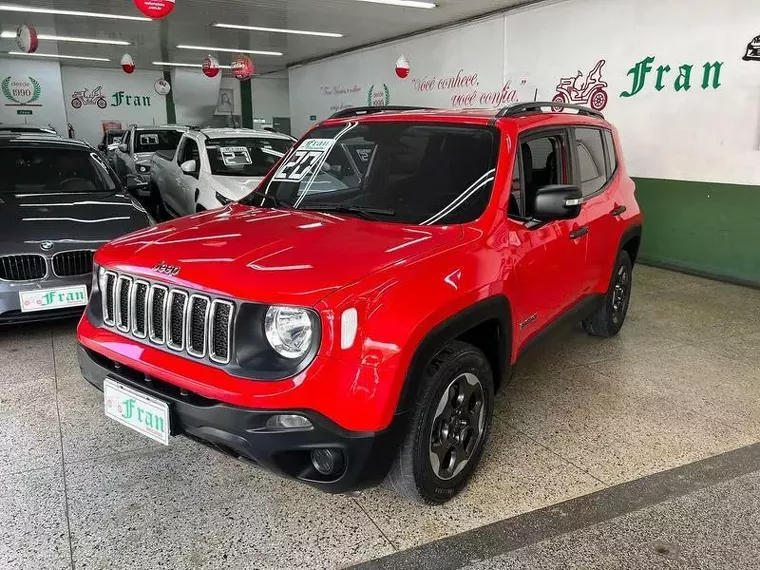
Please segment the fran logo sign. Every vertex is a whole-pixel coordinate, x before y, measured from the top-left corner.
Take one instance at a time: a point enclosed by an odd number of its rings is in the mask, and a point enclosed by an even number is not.
[[[677,76],[675,76],[676,71],[667,63],[656,66],[654,88],[659,92],[667,88],[672,84],[672,89],[677,92],[684,91],[688,92],[692,87],[692,76],[695,65],[683,64],[677,68]],[[620,97],[625,98],[633,97],[642,91],[647,86],[647,76],[654,71],[655,57],[648,56],[635,64],[629,71],[627,75],[632,78],[632,85],[630,89],[620,93]],[[712,89],[717,89],[721,87],[720,78],[723,62],[706,62],[702,67],[700,74],[697,70],[695,81],[703,90]]]
[[[113,107],[117,107],[121,105],[140,107],[144,106],[148,107],[151,106],[151,97],[143,95],[126,95],[124,91],[120,91],[113,94],[111,104]]]
[[[552,100],[558,103],[572,103],[588,105],[594,110],[601,111],[607,106],[608,96],[606,89],[609,85],[602,79],[602,69],[605,63],[604,59],[598,61],[592,69],[585,75],[578,69],[576,76],[560,78],[559,83],[556,88],[557,92]],[[557,106],[554,110],[559,110],[562,108]]]
[[[16,78],[9,76],[4,78],[0,84],[0,89],[6,101],[4,106],[15,107],[39,107],[43,105],[38,102],[42,92],[41,86],[38,80],[32,77]]]
[[[386,106],[390,104],[391,96],[389,88],[385,83],[380,85],[371,85],[368,90],[367,105],[371,107]]]

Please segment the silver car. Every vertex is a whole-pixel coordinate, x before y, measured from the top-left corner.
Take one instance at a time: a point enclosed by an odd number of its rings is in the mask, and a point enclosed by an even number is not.
[[[114,154],[114,167],[120,180],[125,183],[130,175],[142,178],[146,183],[150,183],[150,158],[157,151],[175,150],[183,133],[187,130],[184,126],[171,126],[134,126],[128,129],[124,135]],[[144,191],[137,195],[141,198],[147,198],[149,194],[147,184]]]
[[[148,226],[153,223],[149,215],[126,191],[98,152],[86,143],[44,135],[18,135],[0,134],[0,302],[0,324],[69,317],[81,314],[88,298],[91,282],[93,252],[101,245],[119,236]],[[131,178],[130,184],[132,190],[145,183]]]

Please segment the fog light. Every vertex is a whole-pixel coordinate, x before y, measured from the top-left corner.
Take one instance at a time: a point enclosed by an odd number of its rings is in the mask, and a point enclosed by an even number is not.
[[[320,474],[325,475],[333,474],[342,471],[344,462],[342,452],[329,449],[316,449],[311,451],[311,460],[314,467]]]
[[[267,428],[275,430],[299,430],[310,429],[312,426],[311,422],[306,418],[302,416],[293,414],[280,414],[269,418],[266,424]]]

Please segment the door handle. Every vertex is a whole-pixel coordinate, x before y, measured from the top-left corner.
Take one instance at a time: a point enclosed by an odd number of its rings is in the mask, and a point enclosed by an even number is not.
[[[587,226],[582,226],[570,232],[569,237],[570,235],[570,239],[577,239],[587,234],[589,230]]]
[[[622,215],[627,209],[628,208],[624,205],[616,205],[616,207],[610,212],[612,216],[616,217]]]

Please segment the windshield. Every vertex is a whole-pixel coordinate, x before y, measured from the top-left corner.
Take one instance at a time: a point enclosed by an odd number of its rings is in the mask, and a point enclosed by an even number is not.
[[[34,194],[115,192],[116,186],[99,154],[83,149],[31,148],[0,148],[0,170],[3,174],[0,184],[0,193],[27,193]]]
[[[498,149],[496,132],[492,127],[410,122],[368,121],[314,129],[243,203],[262,206],[281,205],[285,207],[363,214],[378,220],[408,224],[444,224],[465,223],[477,219],[486,209],[492,190]]]
[[[135,132],[135,153],[150,153],[161,150],[175,150],[183,133],[182,131],[176,130],[139,130]]]
[[[125,131],[109,131],[106,135],[106,139],[107,144],[114,144],[121,143]]]
[[[215,175],[249,177],[264,177],[294,144],[290,140],[275,138],[257,138],[245,137],[241,138],[215,139],[207,140],[206,145],[211,171]]]

